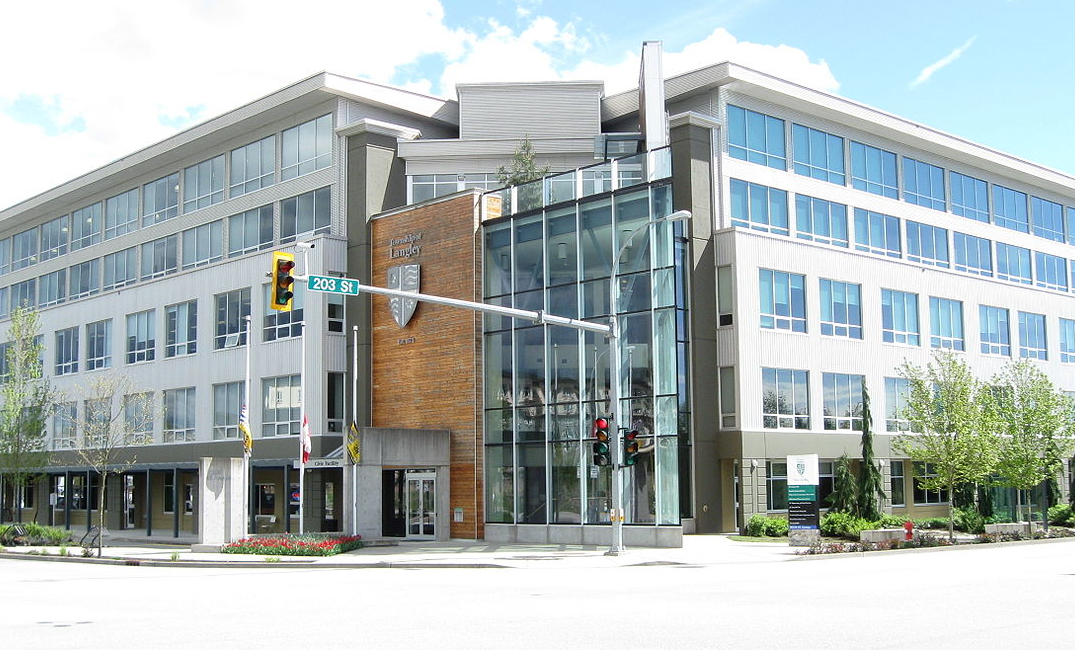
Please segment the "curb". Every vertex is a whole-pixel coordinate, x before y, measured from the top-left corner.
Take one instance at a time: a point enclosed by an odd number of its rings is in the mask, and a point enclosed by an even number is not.
[[[506,565],[485,562],[465,563],[366,562],[362,563],[326,563],[313,560],[289,560],[277,562],[255,561],[163,560],[145,560],[134,558],[108,557],[84,557],[14,553],[0,553],[0,559],[55,562],[70,562],[118,566],[147,567],[204,568],[251,568],[354,569],[406,569],[429,568],[496,568],[501,569],[514,568]]]

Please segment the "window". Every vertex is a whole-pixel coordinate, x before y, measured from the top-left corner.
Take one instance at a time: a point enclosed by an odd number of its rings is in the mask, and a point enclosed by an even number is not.
[[[787,194],[785,191],[733,179],[730,181],[731,199],[731,215],[733,225],[745,227],[785,235],[789,235],[788,222]]]
[[[71,229],[70,248],[72,252],[94,244],[101,243],[102,223],[101,203],[96,203],[71,213]]]
[[[121,287],[137,282],[137,247],[133,247],[104,256],[104,289],[107,290]]]
[[[153,443],[154,418],[153,413],[154,393],[146,392],[124,396],[124,405],[125,441],[127,445],[146,445]]]
[[[195,416],[196,412],[195,397],[195,387],[189,387],[180,389],[164,390],[164,399],[163,443],[179,442],[193,442],[196,438]]]
[[[77,444],[77,406],[75,402],[64,402],[56,405],[56,409],[53,416],[53,450],[59,450],[75,449]]]
[[[10,287],[0,287],[0,318],[5,318],[9,316],[10,310],[10,305],[9,301]]]
[[[69,230],[68,225],[68,216],[65,215],[42,225],[40,235],[41,243],[40,260],[43,261],[57,257],[67,252]]]
[[[55,372],[56,376],[78,372],[79,360],[79,328],[77,326],[56,331],[55,336],[56,349],[55,354]]]
[[[314,233],[328,232],[330,227],[331,189],[326,187],[281,201],[281,242],[293,241],[299,236]]]
[[[906,222],[907,251],[907,260],[945,268],[949,268],[948,239],[948,230],[908,220]]]
[[[1036,285],[1042,287],[1053,289],[1066,292],[1068,288],[1067,268],[1068,264],[1066,259],[1040,252],[1035,252],[1035,271]]]
[[[854,208],[854,220],[856,249],[882,255],[899,258],[901,254],[899,219],[895,217],[858,208]]]
[[[905,493],[904,460],[892,460],[890,467],[890,490],[891,504],[894,506],[906,506]]]
[[[127,330],[126,363],[130,364],[145,361],[152,361],[155,357],[155,309],[127,315]]]
[[[809,408],[808,371],[788,369],[762,368],[763,428],[779,428],[808,430],[810,426]]]
[[[864,376],[832,373],[823,373],[824,405],[824,430],[862,430],[863,414],[863,395]]]
[[[214,420],[213,439],[238,438],[238,423],[240,410],[243,402],[244,390],[244,382],[240,381],[214,385]]]
[[[897,343],[918,346],[920,342],[920,335],[918,313],[918,294],[886,289],[882,289],[882,317],[883,341],[889,343]]]
[[[958,351],[964,351],[963,310],[961,301],[934,297],[930,297],[930,310],[931,330],[930,343],[931,347]]]
[[[304,298],[307,291],[298,291],[293,295],[291,311],[278,311],[271,308],[273,302],[272,295],[272,285],[268,283],[265,287],[265,299],[266,313],[264,317],[263,332],[264,341],[268,341],[301,336],[304,317]]]
[[[1028,249],[997,242],[997,278],[1024,284],[1032,284],[1031,257]]]
[[[9,238],[0,239],[0,275],[6,275],[12,270],[11,266],[12,258],[12,240]]]
[[[1035,196],[1031,197],[1032,233],[1040,237],[1059,242],[1064,242],[1065,238],[1063,218],[1063,210],[1061,205]]]
[[[786,461],[766,461],[766,481],[767,511],[783,511],[788,509],[787,486],[787,468]]]
[[[271,247],[273,243],[273,209],[270,204],[229,217],[228,238],[228,256],[233,257],[266,249]]]
[[[910,380],[900,377],[885,377],[885,396],[886,432],[906,432],[912,430],[912,424],[906,417],[907,400],[910,392]]]
[[[112,348],[111,344],[112,326],[112,321],[109,319],[86,324],[86,370],[92,370],[111,367],[111,356]]]
[[[224,178],[225,158],[223,154],[186,168],[183,173],[183,212],[185,213],[221,202],[224,198]]]
[[[843,205],[802,195],[796,195],[796,207],[797,237],[822,243],[845,247],[849,245],[848,233],[847,208]]]
[[[110,198],[105,201],[105,219],[104,238],[108,240],[135,231],[138,226],[138,202],[139,196],[138,187]]]
[[[903,157],[903,164],[904,200],[910,203],[942,211],[946,211],[946,203],[944,181],[944,170],[937,166],[905,157]]]
[[[731,157],[783,170],[787,168],[785,136],[785,124],[783,120],[732,105],[727,105],[728,133],[728,152]]]
[[[1064,363],[1075,363],[1075,320],[1060,318],[1059,323],[1060,355],[1060,361]]]
[[[431,174],[429,175],[414,175],[409,177],[412,203],[423,201],[451,194],[460,190],[459,175],[455,174]]]
[[[1044,315],[1018,311],[1018,318],[1019,340],[1020,346],[1020,357],[1043,360],[1048,358]]]
[[[344,330],[344,303],[343,296],[338,294],[325,294],[325,300],[327,316],[327,328],[329,332],[335,332],[342,333]]]
[[[496,174],[488,173],[468,173],[463,175],[463,185],[466,190],[471,188],[483,190],[490,190],[502,187],[503,183],[500,182]]]
[[[990,240],[958,232],[954,232],[953,241],[955,262],[954,266],[956,270],[989,277],[993,276],[992,253],[992,244]]]
[[[38,259],[38,230],[36,227],[15,235],[12,239],[13,254],[11,264],[11,270],[13,271],[27,267],[37,263]]]
[[[143,227],[157,223],[176,217],[178,213],[178,194],[179,174],[176,173],[143,185],[143,198],[142,223]]]
[[[993,192],[994,224],[1022,232],[1028,232],[1027,197],[1025,193],[999,186],[994,184]]]
[[[947,490],[931,491],[926,491],[919,482],[923,479],[931,479],[937,477],[935,466],[931,463],[916,462],[913,463],[914,471],[914,483],[913,496],[915,505],[931,505],[944,504],[948,502]]]
[[[274,134],[263,139],[232,151],[229,189],[231,198],[270,186],[274,183],[276,138]]]
[[[262,437],[293,435],[299,434],[300,422],[301,388],[299,375],[292,375],[262,379],[263,404],[262,421]]]
[[[223,220],[218,220],[182,232],[182,268],[187,269],[212,263],[223,259]]]
[[[844,152],[844,138],[794,123],[793,132],[794,173],[842,185],[846,183]]]
[[[822,335],[862,339],[862,330],[860,292],[860,285],[824,279],[820,279],[820,296],[821,304],[820,327]]]
[[[11,286],[11,309],[13,310],[19,307],[34,308],[37,306],[37,278],[32,278],[22,282],[16,283]]]
[[[181,355],[192,354],[197,351],[197,301],[193,300],[165,307],[166,325],[166,339],[165,356],[170,358]]]
[[[71,300],[97,294],[100,290],[100,275],[101,261],[99,257],[68,268],[68,295]]]
[[[1075,244],[1075,208],[1067,207],[1065,210],[1065,218],[1067,237],[1067,243],[1071,244]],[[3,273],[2,268],[3,262],[0,258],[0,273]]]
[[[721,266],[717,268],[717,292],[718,326],[721,327],[729,326],[734,324],[734,293],[733,295],[734,278],[731,266]]]
[[[721,428],[735,428],[737,419],[735,377],[734,372],[734,367],[728,366],[719,368],[718,373],[720,406],[721,416]]]
[[[173,514],[175,511],[174,507],[175,501],[175,475],[171,472],[166,472],[164,476],[163,504],[162,513]]]
[[[160,277],[177,272],[177,251],[178,235],[170,235],[141,245],[141,279],[143,280]]]
[[[282,146],[282,157],[281,180],[287,180],[324,168],[331,164],[332,150],[332,115],[326,115],[283,131],[281,140]]]
[[[229,335],[234,334],[238,335],[237,345],[242,346],[246,344],[247,334],[243,319],[250,314],[250,288],[242,288],[215,296],[216,310],[216,329],[214,341],[214,349],[223,349]]]
[[[327,374],[326,392],[326,416],[327,431],[333,433],[342,433],[344,429],[344,423],[346,416],[345,387],[345,375],[341,372],[331,372]]]
[[[45,307],[59,304],[65,301],[66,295],[66,269],[61,269],[45,275],[40,276],[38,283],[38,307]]]
[[[980,330],[981,350],[982,354],[995,354],[1007,356],[1011,356],[1010,343],[1008,310],[1003,308],[980,305]]]
[[[861,190],[891,198],[898,198],[897,159],[896,154],[875,147],[852,141],[850,145],[852,187]]]
[[[83,433],[84,447],[100,447],[109,444],[112,428],[112,400],[108,397],[103,398],[84,400],[83,404],[84,412],[84,429]]]
[[[950,172],[951,198],[952,212],[957,215],[988,223],[990,220],[988,198],[988,186],[986,182],[978,179],[955,172]]]
[[[769,329],[780,329],[806,333],[805,289],[805,277],[801,275],[764,269],[759,269],[761,327]]]

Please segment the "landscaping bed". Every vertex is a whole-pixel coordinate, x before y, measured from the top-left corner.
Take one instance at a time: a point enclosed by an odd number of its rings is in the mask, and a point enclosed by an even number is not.
[[[230,554],[245,554],[283,556],[330,556],[356,549],[362,546],[361,536],[312,534],[296,535],[285,534],[246,538],[223,546],[220,552]]]

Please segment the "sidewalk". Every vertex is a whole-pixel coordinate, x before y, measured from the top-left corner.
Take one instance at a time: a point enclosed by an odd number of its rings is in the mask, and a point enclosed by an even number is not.
[[[801,557],[785,542],[736,542],[723,535],[685,535],[683,548],[629,548],[620,556],[605,556],[606,547],[544,544],[505,544],[467,540],[409,542],[392,540],[386,545],[373,545],[330,557],[302,557],[280,556],[278,560],[266,560],[266,556],[192,552],[190,540],[149,540],[145,538],[107,538],[101,559],[83,558],[81,546],[68,546],[69,557],[60,557],[58,547],[45,547],[49,555],[39,555],[43,547],[10,547],[0,557],[9,558],[62,561],[100,562],[160,566],[204,566],[265,567],[300,566],[308,568],[539,568],[595,568],[656,565],[703,566],[734,563],[787,561]]]

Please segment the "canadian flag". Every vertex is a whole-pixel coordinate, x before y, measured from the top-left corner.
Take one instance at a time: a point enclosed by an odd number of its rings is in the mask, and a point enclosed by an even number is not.
[[[304,466],[308,462],[312,448],[312,443],[308,419],[304,413],[300,436],[301,454],[301,462]]]

